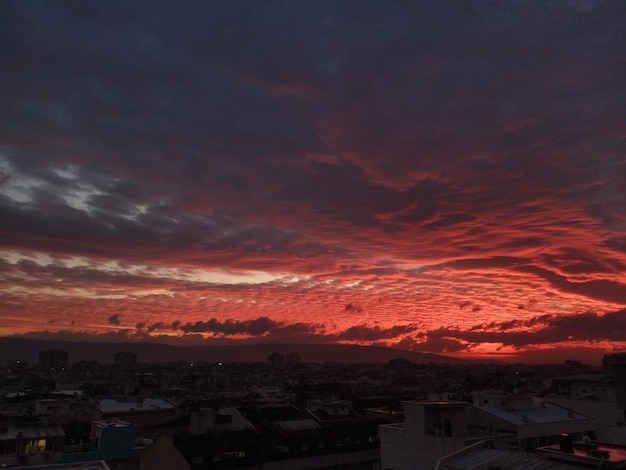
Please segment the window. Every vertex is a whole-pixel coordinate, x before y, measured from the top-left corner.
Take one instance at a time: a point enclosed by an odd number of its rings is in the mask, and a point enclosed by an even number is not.
[[[11,454],[15,454],[17,449],[16,442],[15,438],[12,440],[7,440],[6,442],[6,446],[4,450],[4,454],[6,455]]]
[[[46,439],[29,439],[24,441],[24,453],[32,453],[43,452],[46,448]]]

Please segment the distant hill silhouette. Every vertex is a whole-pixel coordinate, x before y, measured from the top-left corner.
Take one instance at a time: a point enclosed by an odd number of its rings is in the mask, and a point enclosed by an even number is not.
[[[136,353],[139,361],[148,363],[182,361],[235,362],[265,362],[270,353],[275,352],[284,354],[295,353],[301,356],[302,362],[319,362],[332,361],[341,363],[374,362],[384,363],[396,358],[404,358],[416,363],[441,363],[459,364],[467,361],[436,354],[415,352],[383,347],[336,344],[256,344],[217,346],[197,346],[183,347],[147,342],[98,343],[42,340],[22,338],[5,337],[0,339],[0,362],[4,365],[7,361],[24,360],[36,365],[39,350],[62,349],[68,351],[70,364],[83,360],[93,360],[103,363],[112,363],[116,352],[124,351]]]

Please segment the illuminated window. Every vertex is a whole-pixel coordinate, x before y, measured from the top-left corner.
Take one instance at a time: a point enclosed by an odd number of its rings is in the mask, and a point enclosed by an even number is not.
[[[24,448],[24,453],[32,453],[41,452],[45,451],[46,445],[46,439],[30,439],[25,441]]]

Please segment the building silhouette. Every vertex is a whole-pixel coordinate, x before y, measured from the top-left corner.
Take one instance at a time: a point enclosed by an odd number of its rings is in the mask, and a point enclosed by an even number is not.
[[[280,368],[284,367],[285,363],[285,358],[283,354],[277,352],[273,352],[268,356],[268,360],[267,361],[270,366],[274,368]]]
[[[67,351],[63,350],[43,350],[39,351],[38,360],[38,366],[40,370],[49,371],[58,371],[63,370],[67,367],[68,363],[69,355]]]
[[[138,354],[131,352],[117,352],[114,357],[114,364],[117,369],[123,371],[132,371],[137,369],[138,365]]]

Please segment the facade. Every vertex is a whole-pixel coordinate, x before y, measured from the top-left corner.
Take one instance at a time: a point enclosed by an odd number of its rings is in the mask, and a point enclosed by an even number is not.
[[[137,429],[127,422],[119,420],[108,420],[104,421],[94,421],[92,424],[91,441],[88,445],[67,446],[61,460],[65,463],[69,463],[104,460],[109,462],[114,461],[139,459],[144,448],[136,445]]]
[[[612,378],[614,383],[617,405],[620,410],[623,410],[624,415],[624,419],[626,422],[626,352],[618,353],[607,355],[603,358],[603,365]]]
[[[190,432],[192,435],[203,434],[209,431],[240,431],[248,429],[254,429],[254,427],[239,411],[236,407],[223,407],[217,410],[210,408],[201,408],[192,410],[189,417],[190,425]]]
[[[382,469],[405,470],[430,470],[434,468],[440,458],[464,448],[470,443],[475,442],[467,434],[465,410],[467,404],[463,402],[434,402],[430,401],[420,402],[407,401],[402,403],[404,409],[405,423],[379,425],[381,464]]]
[[[352,410],[352,402],[348,400],[327,400],[312,399],[308,400],[306,409],[320,421],[331,419],[346,419],[350,420],[354,418],[354,414]]]
[[[587,415],[540,398],[526,395],[486,392],[473,392],[473,406],[467,407],[467,420],[473,427],[485,430],[489,434],[505,432],[514,433],[515,439],[510,442],[523,450],[531,451],[538,447],[558,443],[559,436],[563,433],[570,433],[574,439],[580,440],[585,435],[595,435],[596,420]]]
[[[182,437],[162,436],[145,450],[141,460],[141,470],[150,470],[163,467],[169,470],[239,469],[256,470],[294,470],[315,469],[380,470],[380,455],[373,429],[368,439],[353,433],[339,433],[324,429],[313,420],[301,420],[296,422],[287,422],[277,423],[273,432],[244,431],[225,433],[212,433]]]
[[[376,423],[355,419],[348,402],[321,402],[315,412],[303,411],[287,403],[257,404],[239,408],[222,407],[217,412],[207,408],[192,412],[191,435],[161,436],[145,449],[141,462],[141,468],[147,470],[156,468],[204,470],[225,468],[254,470],[307,469],[379,470],[381,464]],[[338,414],[343,407],[345,414]]]
[[[55,395],[49,397],[35,399],[33,403],[34,412],[42,421],[46,421],[50,424],[57,424],[61,426],[66,426],[72,421],[77,421],[83,423],[89,423],[99,418],[100,414],[91,400],[80,395],[73,396]]]
[[[405,470],[464,470],[498,468],[564,470],[571,467],[573,463],[592,462],[598,468],[598,461],[590,460],[601,454],[601,450],[587,456],[592,446],[588,435],[594,422],[591,418],[566,408],[528,396],[499,393],[475,393],[473,405],[462,402],[404,402],[405,423],[385,424],[379,427],[382,469]],[[621,462],[622,452],[626,463],[626,451],[618,450],[620,446],[614,446],[610,453],[616,462]],[[559,444],[565,435],[570,442],[569,451],[545,445],[550,444]],[[541,442],[546,450],[542,456],[532,455],[525,451],[535,450]],[[587,448],[582,450],[583,443],[571,444],[574,440],[584,441]],[[564,452],[568,459],[556,459],[563,456],[557,452]],[[573,452],[578,444],[581,450]],[[587,459],[582,459],[584,451]],[[620,466],[607,468],[626,468]],[[576,453],[576,459],[570,455]]]
[[[562,395],[581,400],[588,400],[611,401],[615,402],[615,394],[614,387],[604,377],[595,375],[583,376],[561,377],[553,379],[552,384],[553,391],[558,395]]]
[[[14,426],[0,427],[0,467],[39,465],[60,463],[62,458],[65,433],[59,426]]]
[[[624,410],[619,408],[619,404],[616,395],[615,384],[609,378],[602,376],[592,376],[586,377],[575,376],[554,379],[552,388],[555,393],[546,397],[552,402],[570,409],[575,409],[596,420],[595,432],[595,438],[601,441],[612,442],[626,442],[626,426],[624,414]]]
[[[384,408],[366,408],[363,412],[365,419],[369,421],[375,422],[379,424],[384,424],[401,423],[405,421],[404,412],[400,411],[395,411],[394,409]]]

